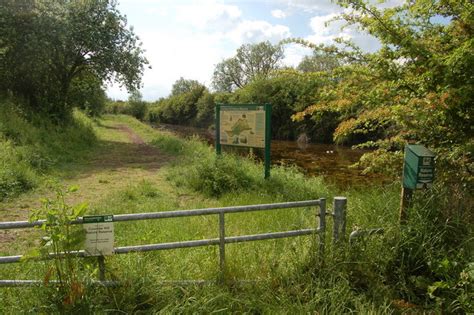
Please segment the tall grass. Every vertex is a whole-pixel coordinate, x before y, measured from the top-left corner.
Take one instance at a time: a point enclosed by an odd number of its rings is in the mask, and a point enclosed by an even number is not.
[[[14,103],[4,100],[0,104],[0,200],[19,194],[36,186],[41,179],[41,175],[50,170],[57,164],[75,161],[87,155],[87,151],[95,144],[96,138],[92,129],[92,121],[79,111],[74,112],[73,120],[65,126],[57,126],[48,121],[44,120],[39,116],[33,118],[33,122],[25,120],[15,108]]]
[[[317,237],[306,237],[227,245],[225,285],[207,284],[168,284],[168,280],[199,279],[214,281],[220,277],[218,247],[207,247],[112,256],[107,258],[107,278],[121,281],[123,286],[116,288],[87,287],[82,302],[70,312],[163,313],[310,313],[333,314],[358,313],[364,314],[423,313],[474,313],[473,226],[464,221],[445,216],[449,191],[440,185],[425,193],[417,192],[407,225],[400,227],[398,222],[399,184],[338,192],[318,178],[307,178],[293,168],[274,167],[270,179],[263,180],[263,166],[250,160],[224,154],[217,158],[213,150],[196,139],[186,141],[154,130],[120,115],[116,122],[126,123],[150,143],[173,156],[175,160],[158,175],[166,179],[157,185],[149,181],[133,183],[95,205],[91,213],[132,213],[251,204],[326,197],[331,211],[331,198],[337,193],[348,197],[348,230],[383,227],[385,234],[356,239],[350,246],[347,242],[333,243],[331,237],[332,219],[328,220],[325,255],[319,255]],[[169,242],[218,237],[218,221],[216,216],[115,223],[116,246]],[[230,236],[313,227],[316,223],[315,208],[277,210],[272,212],[226,215],[226,235]],[[0,313],[12,310],[54,312],[58,310],[46,297],[48,288],[41,287],[36,290],[28,289],[0,289]],[[11,273],[26,278],[44,279],[44,269],[37,268],[38,263],[25,263],[0,269],[0,277],[8,278]],[[85,270],[92,277],[97,276],[97,267],[89,261],[91,268]]]

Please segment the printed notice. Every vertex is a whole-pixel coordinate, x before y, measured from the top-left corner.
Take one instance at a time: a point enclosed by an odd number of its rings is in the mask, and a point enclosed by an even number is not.
[[[101,216],[83,216],[83,225],[86,232],[85,249],[85,256],[99,256],[112,255],[114,251],[114,234],[113,215],[105,215]]]
[[[221,107],[220,116],[220,143],[224,145],[230,145],[250,147],[265,148],[265,112],[263,106],[259,106],[255,109],[249,109],[236,106],[227,106]]]

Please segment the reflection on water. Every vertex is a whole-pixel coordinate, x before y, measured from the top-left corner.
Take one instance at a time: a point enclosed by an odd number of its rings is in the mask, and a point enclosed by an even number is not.
[[[356,185],[365,185],[376,182],[381,182],[382,176],[368,175],[362,174],[362,170],[352,167],[367,150],[354,150],[349,147],[324,144],[308,144],[302,145],[299,143],[291,141],[272,141],[272,158],[275,164],[292,165],[296,165],[302,169],[307,174],[313,176],[323,176],[327,181],[335,184],[340,187],[346,187]]]
[[[362,186],[373,184],[382,183],[384,178],[379,175],[364,175],[360,169],[349,167],[359,160],[359,159],[367,150],[354,150],[349,147],[326,144],[317,144],[307,143],[303,141],[285,141],[273,140],[271,144],[271,154],[272,164],[281,165],[295,165],[308,175],[313,176],[323,176],[325,180],[341,188],[346,188],[352,186]],[[214,134],[205,129],[161,124],[155,128],[158,128],[173,132],[182,137],[189,137],[196,135],[207,140],[209,144],[214,144]],[[254,152],[257,157],[263,158],[263,150],[255,148]],[[247,154],[248,149],[244,148],[232,149],[243,154]]]

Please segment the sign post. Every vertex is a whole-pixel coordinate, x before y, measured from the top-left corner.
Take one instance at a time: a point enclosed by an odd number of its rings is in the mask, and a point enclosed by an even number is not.
[[[403,177],[400,207],[400,223],[406,223],[406,211],[410,206],[414,189],[419,189],[430,188],[434,179],[435,168],[434,163],[435,154],[433,152],[422,145],[412,145],[408,144],[405,148],[403,172]]]
[[[271,105],[267,104],[260,105],[256,104],[216,104],[216,153],[221,155],[222,145],[256,148],[264,148],[265,169],[264,174],[265,178],[270,177],[270,166],[271,118]]]

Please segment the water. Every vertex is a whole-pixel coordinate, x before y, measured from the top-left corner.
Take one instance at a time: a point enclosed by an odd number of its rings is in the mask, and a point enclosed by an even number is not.
[[[323,176],[327,182],[334,184],[341,188],[346,188],[356,186],[366,186],[372,184],[378,184],[384,182],[384,177],[380,175],[371,175],[363,174],[361,169],[352,167],[367,150],[356,150],[346,146],[341,146],[325,144],[299,143],[295,141],[289,141],[273,140],[271,143],[271,154],[272,164],[281,165],[292,165],[296,166],[307,175],[312,176]],[[182,137],[189,137],[197,135],[206,140],[210,144],[214,145],[214,134],[205,129],[181,126],[160,124],[157,128],[170,131]],[[263,158],[263,150],[255,148],[254,152],[259,158]],[[248,148],[238,148],[240,153],[247,154]]]

